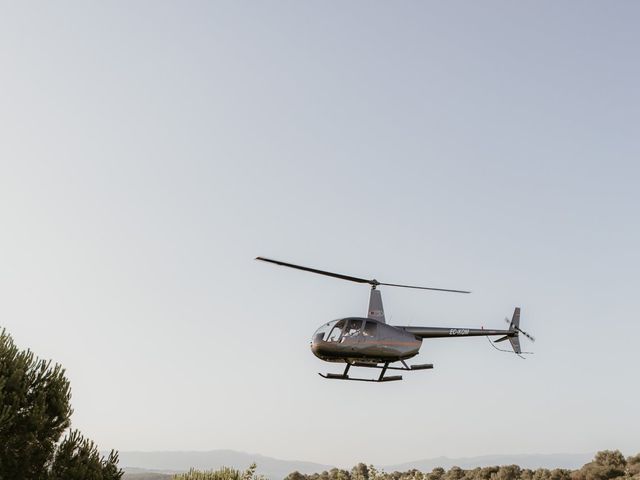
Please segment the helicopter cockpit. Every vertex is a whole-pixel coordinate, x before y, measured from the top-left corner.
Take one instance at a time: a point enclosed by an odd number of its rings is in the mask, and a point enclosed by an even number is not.
[[[377,328],[377,322],[361,318],[344,318],[329,322],[317,329],[312,338],[312,342],[316,343],[321,341],[330,342],[342,342],[348,339],[357,337],[361,334],[366,337],[375,336]]]

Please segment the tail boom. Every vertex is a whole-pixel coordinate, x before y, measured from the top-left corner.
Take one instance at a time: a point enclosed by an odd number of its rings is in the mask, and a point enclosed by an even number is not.
[[[396,327],[402,329],[407,332],[412,334],[419,338],[436,338],[459,337],[482,336],[509,336],[515,333],[511,330],[479,329],[463,328],[435,327],[402,326],[404,327]]]
[[[516,306],[511,321],[507,320],[509,326],[509,330],[493,329],[484,329],[437,327],[405,326],[397,327],[421,339],[430,338],[472,337],[475,336],[502,336],[495,343],[509,340],[514,352],[518,354],[522,353],[519,339],[520,327],[520,308]],[[523,332],[529,339],[534,340],[531,336]]]

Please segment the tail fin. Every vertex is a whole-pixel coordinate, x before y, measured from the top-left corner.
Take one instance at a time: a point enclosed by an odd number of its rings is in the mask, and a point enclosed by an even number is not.
[[[522,354],[519,339],[520,311],[520,307],[516,307],[514,311],[512,319],[510,323],[509,329],[510,333],[508,337],[509,340],[513,349],[516,354]]]
[[[385,318],[381,295],[380,291],[376,289],[371,289],[369,307],[368,314],[368,318],[379,321],[385,324]]]

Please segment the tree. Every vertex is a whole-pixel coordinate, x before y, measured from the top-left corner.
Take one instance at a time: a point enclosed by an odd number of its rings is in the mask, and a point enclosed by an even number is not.
[[[51,479],[78,480],[119,480],[123,474],[117,467],[117,455],[113,452],[107,460],[101,459],[94,444],[76,432],[72,432],[58,445],[62,433],[69,427],[72,410],[70,403],[71,394],[70,385],[61,366],[38,358],[29,350],[24,351],[17,348],[9,334],[3,329],[0,333],[0,480],[47,480]],[[73,472],[84,472],[78,476]],[[90,476],[85,472],[93,472]]]
[[[533,476],[533,480],[550,480],[550,477],[551,473],[549,469],[543,468],[539,468],[534,471]]]
[[[352,468],[351,475],[351,480],[369,480],[369,471],[367,465],[363,463],[359,463]]]
[[[329,476],[331,480],[349,480],[351,479],[350,474],[347,470],[335,468],[334,468],[329,471]]]
[[[622,453],[618,450],[610,451],[612,450],[607,450],[603,451],[597,452],[595,458],[593,462],[601,466],[612,468],[618,471],[622,474],[626,466],[626,460]]]
[[[556,468],[551,471],[549,475],[549,480],[570,480],[571,478],[571,471],[567,469]]]
[[[521,472],[521,468],[516,465],[508,465],[506,466],[501,466],[493,478],[496,480],[516,480],[520,478]]]
[[[225,467],[217,470],[199,471],[192,468],[189,472],[181,474],[177,474],[172,477],[172,480],[266,480],[265,477],[256,474],[256,465],[254,462],[247,470],[243,471]]]
[[[626,460],[620,451],[616,450],[615,451],[605,450],[596,453],[594,461],[586,464],[579,470],[574,471],[570,476],[575,480],[607,480],[618,477],[624,476],[626,467]]]
[[[479,477],[483,480],[489,480],[493,478],[497,473],[499,471],[500,467],[496,466],[490,466],[488,467],[484,467],[480,468]]]
[[[0,479],[32,479],[37,480],[46,478],[46,467],[53,454],[56,443],[65,429],[69,426],[72,411],[70,405],[70,386],[64,374],[64,369],[58,365],[51,367],[50,362],[37,359],[32,351],[20,351],[15,345],[10,337],[3,328],[0,337]]]
[[[523,469],[521,473],[520,479],[523,480],[533,480],[533,474],[534,476],[533,470],[529,469]]]
[[[48,480],[69,480],[73,479],[94,480],[118,480],[123,476],[117,466],[119,456],[114,451],[105,459],[101,457],[95,444],[90,440],[84,437],[76,430],[71,432],[60,444],[55,454],[49,473]]]
[[[441,467],[435,467],[427,476],[427,480],[441,480],[445,474],[445,470]]]
[[[307,480],[307,476],[297,471],[295,471],[286,476],[284,480]]]
[[[640,454],[636,454],[638,455],[627,457],[627,474],[635,479],[636,478],[640,478]]]
[[[454,466],[444,475],[443,480],[459,480],[463,478],[465,474],[464,470],[457,466]]]
[[[465,470],[455,466],[445,472],[444,468],[437,467],[427,474],[415,469],[402,472],[396,471],[389,473],[377,469],[372,465],[368,467],[362,463],[354,466],[350,473],[345,470],[334,468],[328,473],[304,475],[295,472],[289,475],[285,480],[455,480],[609,480],[613,479],[626,480],[640,480],[640,454],[626,458],[617,450],[597,452],[593,462],[584,465],[581,469],[574,471],[558,468],[552,470],[541,468],[535,470],[523,469],[516,465],[477,467],[469,470]]]
[[[372,480],[385,480],[386,476],[383,471],[378,471],[378,469],[373,465],[369,465],[368,470],[369,479]]]

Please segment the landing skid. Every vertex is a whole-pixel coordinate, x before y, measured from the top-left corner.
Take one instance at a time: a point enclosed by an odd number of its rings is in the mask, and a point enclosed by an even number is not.
[[[354,378],[347,375],[339,374],[330,374],[332,373],[325,374],[319,373],[320,376],[326,379],[348,380],[351,381],[372,382],[376,383],[380,382],[397,381],[402,380],[402,375],[393,376],[389,376],[381,378],[376,379]]]
[[[341,374],[335,374],[329,373],[325,374],[319,373],[320,376],[326,379],[347,380],[351,381],[374,382],[378,383],[379,382],[398,381],[403,379],[402,375],[385,376],[386,370],[412,371],[429,369],[433,369],[433,364],[408,365],[403,361],[401,361],[403,367],[395,367],[389,366],[389,362],[385,363],[382,365],[358,362],[351,363],[347,363],[344,372]],[[379,377],[377,379],[355,378],[349,377],[348,372],[351,366],[367,368],[376,368],[382,370]]]

